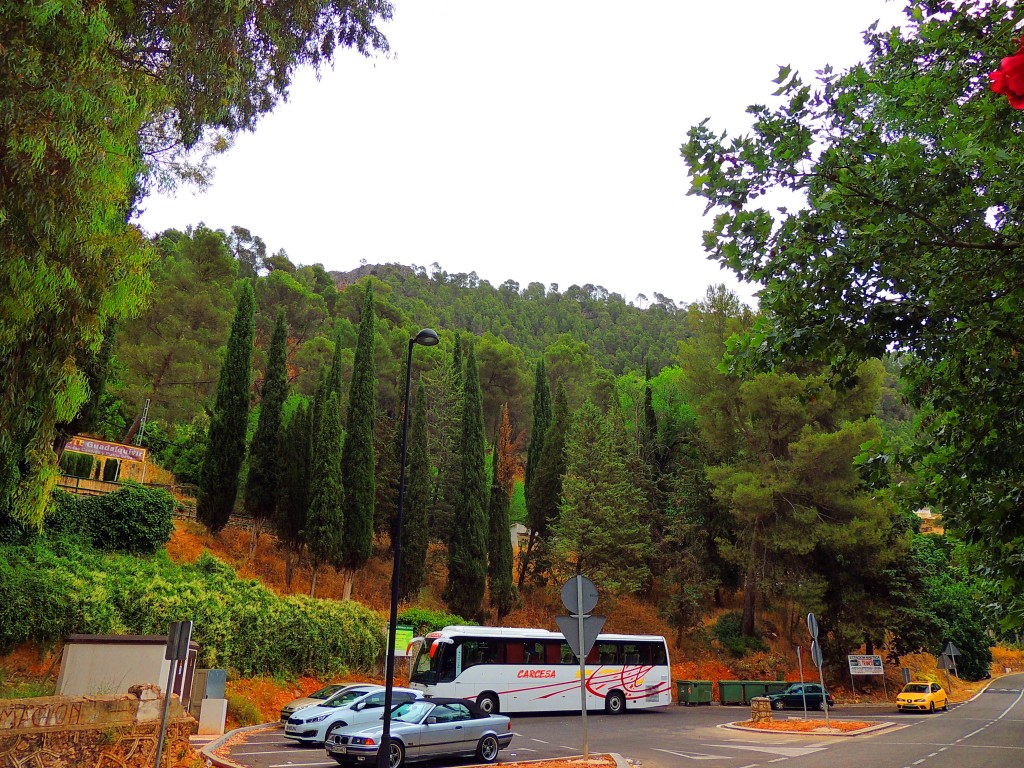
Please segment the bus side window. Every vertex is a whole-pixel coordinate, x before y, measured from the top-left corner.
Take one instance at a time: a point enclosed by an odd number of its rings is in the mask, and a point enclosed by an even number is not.
[[[544,649],[541,643],[533,641],[523,642],[524,664],[544,664]]]
[[[524,649],[522,643],[516,642],[508,642],[506,645],[506,663],[511,664],[522,664],[524,660],[523,653]]]
[[[611,643],[601,643],[597,645],[600,655],[600,663],[604,665],[616,665],[621,663],[619,656],[617,644]]]
[[[544,662],[547,665],[556,665],[561,663],[560,643],[556,641],[546,641],[544,644],[545,657]]]
[[[562,643],[559,645],[560,659],[559,664],[573,664],[577,663],[576,657],[568,643]]]
[[[664,665],[668,663],[667,652],[664,643],[652,643],[650,649],[650,657],[649,661],[645,660],[645,662],[654,665]]]
[[[438,682],[450,682],[454,680],[456,676],[456,656],[457,650],[451,644],[445,644],[437,651],[442,654],[438,669]]]
[[[591,649],[587,655],[586,660],[586,664],[600,664],[600,653],[599,648],[596,643]]]

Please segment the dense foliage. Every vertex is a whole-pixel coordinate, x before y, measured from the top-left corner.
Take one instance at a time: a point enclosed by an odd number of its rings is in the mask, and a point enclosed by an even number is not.
[[[0,651],[28,640],[53,643],[71,633],[164,634],[169,622],[187,618],[196,622],[193,637],[200,647],[200,666],[228,668],[242,675],[313,675],[327,678],[349,669],[372,669],[383,652],[384,634],[382,618],[355,603],[317,600],[301,596],[279,597],[255,580],[242,580],[226,565],[206,553],[192,565],[175,565],[163,554],[148,558],[98,554],[73,540],[40,538],[28,545],[4,545],[0,559]]]
[[[691,193],[704,197],[715,216],[704,240],[709,253],[745,279],[761,282],[766,322],[736,353],[770,367],[794,355],[812,355],[839,366],[849,376],[859,360],[897,351],[902,353],[906,397],[926,415],[910,458],[919,474],[917,503],[941,509],[948,527],[986,550],[985,559],[1005,588],[1004,600],[1013,606],[1011,622],[1024,622],[1024,563],[1017,553],[1024,541],[1024,517],[1021,513],[1024,457],[1014,448],[1024,436],[1021,345],[1024,341],[1024,288],[1021,284],[1024,217],[1020,176],[1024,147],[1020,112],[989,90],[989,73],[1016,48],[1024,7],[1001,2],[925,0],[907,4],[903,28],[867,31],[868,59],[842,73],[825,67],[813,84],[784,67],[779,75],[779,105],[750,107],[755,122],[750,133],[733,139],[712,130],[707,121],[691,129],[683,151],[691,176]],[[783,197],[795,206],[775,208]]]
[[[150,556],[160,550],[170,539],[173,528],[174,497],[162,489],[148,488],[133,482],[125,482],[117,492],[99,496],[76,496],[59,491],[55,492],[53,499],[54,511],[47,517],[46,528],[83,536],[98,550]]]

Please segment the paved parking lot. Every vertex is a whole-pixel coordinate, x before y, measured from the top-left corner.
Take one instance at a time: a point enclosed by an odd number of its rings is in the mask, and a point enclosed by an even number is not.
[[[832,743],[828,737],[786,734],[756,734],[721,728],[724,723],[748,719],[749,708],[715,706],[673,707],[630,712],[620,716],[592,713],[587,718],[589,751],[599,753],[616,752],[649,768],[673,768],[691,761],[712,761],[722,768],[741,768],[821,752]],[[539,715],[514,715],[511,720],[515,734],[510,748],[500,752],[499,763],[578,755],[583,752],[581,718],[574,713]],[[281,726],[271,726],[265,730],[248,732],[224,750],[232,761],[250,768],[334,768],[337,764],[327,757],[322,747],[299,746],[283,738]],[[894,707],[882,705],[877,707],[840,708],[833,713],[838,718],[865,720],[894,720]],[[473,759],[437,761],[427,764],[436,767],[474,764]],[[802,717],[801,712],[787,712],[783,716]],[[901,722],[910,723],[915,716],[904,716]]]

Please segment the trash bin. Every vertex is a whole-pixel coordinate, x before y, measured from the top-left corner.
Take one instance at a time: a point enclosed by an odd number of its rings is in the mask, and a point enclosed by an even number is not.
[[[750,704],[753,698],[758,697],[762,697],[766,695],[767,683],[763,681],[741,680],[743,691],[743,703]]]
[[[693,691],[692,697],[696,700],[692,703],[699,704],[705,704],[710,705],[712,701],[712,682],[707,680],[700,680],[696,681],[692,681]]]
[[[720,701],[722,705],[739,705],[744,703],[743,692],[743,682],[736,680],[720,680],[719,687]]]
[[[766,694],[782,693],[791,683],[784,681],[772,681],[766,683]]]
[[[677,704],[680,705],[697,703],[693,700],[694,692],[694,685],[693,681],[685,680],[676,680],[677,696]]]

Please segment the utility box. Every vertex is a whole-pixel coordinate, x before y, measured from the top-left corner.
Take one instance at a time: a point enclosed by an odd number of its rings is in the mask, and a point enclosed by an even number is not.
[[[204,700],[209,699],[221,700],[226,698],[226,669],[196,669],[194,675],[190,701],[189,712],[198,720],[201,714]]]

